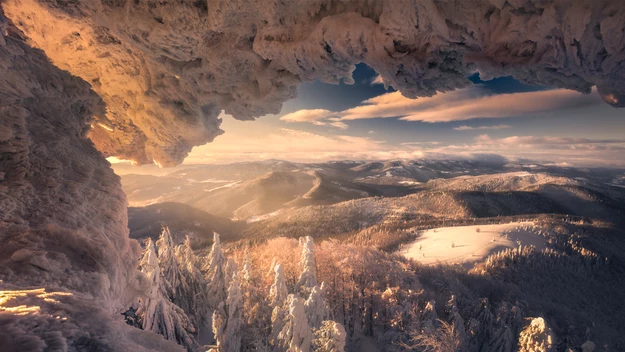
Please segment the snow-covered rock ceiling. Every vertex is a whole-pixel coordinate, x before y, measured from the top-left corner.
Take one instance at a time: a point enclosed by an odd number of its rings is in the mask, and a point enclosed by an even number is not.
[[[174,1],[166,2],[139,0],[63,1],[8,0],[2,5],[6,15],[29,39],[32,45],[43,50],[55,65],[88,82],[106,105],[106,112],[94,116],[90,138],[104,155],[167,166],[179,164],[193,147],[209,142],[222,133],[218,116],[222,110],[238,119],[251,119],[280,111],[283,102],[295,96],[299,82],[317,79],[325,82],[350,81],[355,63],[364,62],[378,71],[385,82],[409,97],[429,96],[469,85],[466,76],[478,69],[483,77],[510,75],[524,82],[566,88],[588,93],[595,84],[607,103],[617,106],[625,105],[625,3],[618,1],[528,1],[524,0],[394,1]]]

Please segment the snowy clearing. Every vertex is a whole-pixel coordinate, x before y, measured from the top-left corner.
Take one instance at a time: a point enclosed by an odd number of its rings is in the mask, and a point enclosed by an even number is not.
[[[520,244],[524,246],[532,245],[539,249],[546,248],[546,238],[540,235],[541,229],[530,222],[516,222],[505,224],[464,226],[439,228],[421,231],[418,239],[401,250],[401,254],[408,258],[418,261],[423,264],[428,265],[440,263],[461,264],[466,268],[471,268],[476,264],[484,260],[490,255],[505,249],[516,247]]]

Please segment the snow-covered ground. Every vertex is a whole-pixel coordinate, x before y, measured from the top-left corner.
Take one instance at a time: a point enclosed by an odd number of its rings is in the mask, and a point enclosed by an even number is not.
[[[467,268],[471,268],[476,264],[484,260],[490,255],[505,249],[516,247],[520,244],[524,246],[532,245],[540,249],[545,247],[546,239],[538,233],[542,230],[531,222],[517,222],[505,224],[449,227],[425,230],[421,232],[417,240],[403,248],[401,252],[405,257],[413,259],[427,265],[439,263],[460,264]]]
[[[255,216],[251,216],[244,220],[248,223],[247,224],[256,222],[267,219],[271,217],[275,216],[280,213],[280,210],[278,210],[273,212],[261,215]]]

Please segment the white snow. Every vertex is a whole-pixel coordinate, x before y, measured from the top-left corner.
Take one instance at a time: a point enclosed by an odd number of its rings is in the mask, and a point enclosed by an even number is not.
[[[402,249],[402,253],[405,257],[416,260],[425,265],[430,265],[439,263],[460,264],[467,268],[471,268],[476,264],[485,260],[489,255],[508,248],[518,247],[519,243],[524,246],[532,245],[540,249],[545,247],[546,239],[538,234],[539,229],[531,222],[516,222],[505,224],[449,227],[425,230],[421,232],[419,238],[414,242]],[[479,228],[480,232],[475,231]]]
[[[224,185],[213,188],[208,189],[204,189],[204,191],[208,192],[212,192],[219,189],[228,188],[232,187],[239,183],[240,183],[240,181],[236,181],[236,182],[229,183]]]
[[[245,221],[249,224],[250,223],[256,222],[270,218],[280,213],[280,210],[278,210],[273,212],[261,215],[248,217]]]
[[[398,184],[409,185],[416,185],[421,184],[421,182],[415,181],[399,181]]]

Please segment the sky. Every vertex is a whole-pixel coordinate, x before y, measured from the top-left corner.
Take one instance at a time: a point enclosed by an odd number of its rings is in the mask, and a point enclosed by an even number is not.
[[[285,103],[280,114],[263,116],[255,121],[239,121],[222,112],[224,134],[216,138],[214,142],[194,148],[187,158],[184,164],[217,163],[272,159],[280,159],[303,162],[316,162],[347,159],[357,160],[440,158],[471,158],[494,154],[505,156],[512,162],[532,162],[576,166],[625,167],[622,155],[625,149],[625,112],[603,103],[596,90],[586,95],[573,91],[523,84],[511,77],[502,77],[483,82],[478,72],[468,77],[473,84],[467,88],[418,99],[405,98],[391,87],[386,87],[373,69],[360,63],[354,72],[354,84],[327,84],[317,81],[301,84],[297,98]]]

